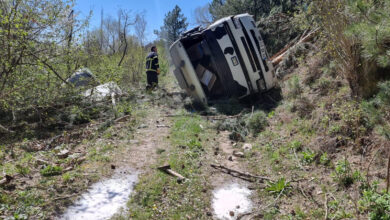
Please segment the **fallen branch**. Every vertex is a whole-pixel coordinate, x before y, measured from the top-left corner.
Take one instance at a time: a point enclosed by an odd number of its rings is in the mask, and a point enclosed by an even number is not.
[[[172,114],[169,114],[162,117],[194,117],[194,115],[190,114],[180,114],[176,115]]]
[[[325,193],[325,200],[324,204],[325,214],[324,220],[327,220],[328,218],[328,208],[327,204],[328,202],[327,193]]]
[[[170,126],[166,125],[156,125],[157,128],[170,128]]]
[[[300,44],[308,41],[312,39],[315,35],[319,29],[320,28],[317,28],[309,33],[305,36],[302,36],[300,40],[296,43],[292,45],[291,44],[287,45],[282,51],[284,52],[279,52],[278,51],[277,56],[273,56],[271,59],[272,64],[275,66],[279,64],[283,59],[286,54],[292,49],[296,47]]]
[[[208,119],[217,120],[223,120],[231,118],[237,118],[242,116],[243,112],[242,110],[239,114],[230,116],[219,115],[213,116],[204,116]]]
[[[164,165],[166,166],[158,167],[158,169],[173,176],[177,177],[177,181],[180,183],[184,182],[186,179],[185,177],[180,174],[176,172],[171,169],[170,165]]]
[[[115,123],[122,122],[128,121],[126,120],[131,117],[129,116],[131,115],[126,115],[124,116],[119,118],[115,120]]]
[[[220,170],[220,171],[241,179],[251,182],[255,182],[256,179],[263,181],[265,180],[270,182],[274,182],[273,180],[267,177],[254,175],[248,173],[244,173],[239,171],[228,168],[222,165],[218,165],[213,164],[209,165],[215,169]]]
[[[16,133],[13,131],[8,129],[0,124],[0,130],[5,132],[8,133]]]

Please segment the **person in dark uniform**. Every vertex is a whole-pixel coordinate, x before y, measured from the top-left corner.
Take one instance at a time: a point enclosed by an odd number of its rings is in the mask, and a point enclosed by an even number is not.
[[[152,46],[151,49],[151,51],[146,58],[146,67],[147,81],[147,85],[146,89],[149,90],[156,88],[158,85],[158,76],[160,72],[158,60],[157,48],[156,46]]]

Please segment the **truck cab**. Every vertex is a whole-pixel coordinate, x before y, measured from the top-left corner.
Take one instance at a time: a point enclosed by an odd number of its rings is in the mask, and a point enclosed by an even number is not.
[[[198,101],[206,104],[213,100],[233,97],[240,99],[256,94],[264,92],[274,87],[276,81],[274,69],[266,50],[264,42],[259,32],[251,15],[247,14],[241,14],[220,19],[206,28],[197,27],[184,33],[178,40],[171,45],[170,50],[170,54],[175,67],[174,74],[178,81],[181,88],[187,91],[187,93]]]

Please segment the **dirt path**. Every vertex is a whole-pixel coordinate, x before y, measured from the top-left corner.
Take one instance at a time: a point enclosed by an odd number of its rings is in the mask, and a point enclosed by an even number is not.
[[[250,212],[253,206],[251,199],[250,183],[241,179],[215,169],[211,169],[211,177],[210,175],[211,184],[214,188],[212,201],[213,217],[215,219],[237,219],[241,214]],[[217,164],[234,170],[245,171],[245,159],[238,156],[235,152],[244,153],[243,149],[237,146],[238,144],[230,140],[229,136],[230,132],[226,131],[221,131],[216,139],[216,144],[215,151],[210,160],[215,162]]]
[[[150,165],[155,164],[158,157],[157,152],[158,149],[166,149],[167,145],[166,141],[164,139],[169,135],[170,121],[161,117],[166,113],[161,113],[161,110],[156,109],[152,109],[142,121],[135,132],[133,140],[127,140],[131,144],[125,150],[125,151],[118,155],[117,160],[119,160],[118,166],[122,166],[131,168],[141,172],[146,172],[150,169]]]

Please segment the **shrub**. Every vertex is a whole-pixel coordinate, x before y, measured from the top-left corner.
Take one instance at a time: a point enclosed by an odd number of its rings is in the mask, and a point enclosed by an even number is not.
[[[62,172],[62,168],[58,166],[53,166],[49,165],[47,166],[43,169],[40,172],[42,176],[49,176],[60,175]]]
[[[302,97],[300,98],[295,100],[291,108],[291,112],[297,112],[298,116],[301,118],[308,118],[311,116],[311,112],[314,110],[314,106],[306,97]]]
[[[287,96],[290,98],[295,98],[293,99],[300,97],[303,92],[303,89],[301,85],[300,84],[299,78],[298,76],[294,76],[287,82],[288,88],[288,92]]]
[[[250,131],[254,134],[258,133],[264,130],[267,125],[268,125],[267,116],[263,111],[256,111],[248,120],[248,126]]]
[[[355,181],[361,179],[361,176],[359,171],[357,171],[353,172],[349,163],[348,160],[344,159],[339,161],[338,162],[335,168],[335,172],[333,173],[332,174],[334,180],[339,183],[339,185],[346,187],[348,187],[352,185]]]
[[[327,153],[326,152],[322,154],[320,158],[320,164],[327,166],[330,164],[330,160]]]
[[[312,163],[314,160],[316,154],[313,152],[309,150],[305,150],[307,151],[303,151],[302,154],[303,158],[302,156],[302,162],[308,164]]]
[[[362,199],[359,202],[362,208],[369,212],[370,219],[375,220],[389,220],[390,218],[390,194],[388,193],[378,193],[377,190],[377,184],[375,184],[372,188],[364,191]]]
[[[302,149],[302,143],[299,141],[295,140],[290,143],[290,147],[291,149],[295,149],[297,151],[301,151]]]
[[[278,180],[278,181],[274,183],[270,183],[266,190],[267,191],[274,195],[278,195],[283,192],[283,193],[287,193],[287,192],[291,187],[289,182],[283,177]]]

